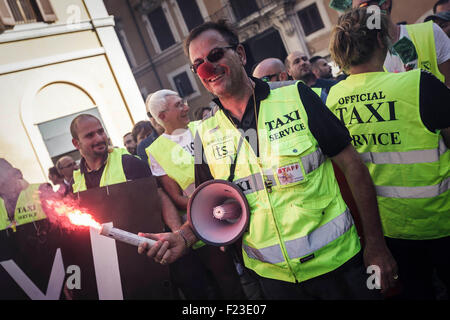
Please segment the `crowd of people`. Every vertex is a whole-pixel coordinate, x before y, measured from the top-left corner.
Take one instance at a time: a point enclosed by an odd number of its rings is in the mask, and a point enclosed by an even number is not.
[[[125,148],[112,148],[100,121],[92,115],[82,114],[73,119],[70,129],[73,144],[82,156],[79,166],[70,156],[61,157],[49,173],[49,178],[62,195],[137,179],[156,176],[165,232],[157,234],[145,233],[140,234],[157,241],[154,245],[141,244],[137,251],[170,268],[172,283],[185,299],[436,299],[441,288],[448,297],[450,286],[450,200],[450,110],[445,101],[450,101],[450,48],[449,29],[450,1],[439,0],[424,24],[396,25],[390,19],[393,0],[353,0],[352,7],[343,12],[333,29],[329,45],[332,59],[343,73],[333,78],[331,66],[322,56],[309,57],[301,51],[290,52],[286,59],[267,58],[254,65],[251,77],[245,72],[246,52],[235,31],[224,21],[207,22],[193,29],[185,40],[185,52],[198,79],[215,98],[210,105],[197,109],[195,122],[189,119],[189,105],[176,91],[163,89],[150,94],[145,101],[148,121],[140,121],[122,138]],[[189,199],[200,184],[215,179],[249,183],[244,193],[251,212],[248,228],[239,241],[226,247],[216,247],[202,242],[186,217]],[[14,205],[6,201],[0,222],[14,221]],[[368,285],[368,266],[376,266],[377,283],[375,287]],[[379,14],[380,25],[372,29],[373,14]],[[2,198],[7,189],[0,181]],[[227,151],[224,157],[217,150]]]

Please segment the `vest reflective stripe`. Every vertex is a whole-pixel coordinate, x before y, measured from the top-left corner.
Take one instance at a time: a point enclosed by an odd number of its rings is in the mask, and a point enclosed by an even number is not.
[[[354,224],[353,219],[348,208],[343,213],[327,223],[323,225],[306,236],[288,241],[285,242],[286,249],[290,259],[299,258],[314,252],[319,249],[335,240],[349,230]],[[258,249],[253,248],[245,244],[243,247],[248,256],[253,259],[274,264],[285,261],[280,246],[276,245]]]
[[[296,84],[299,81],[297,80],[290,80],[286,81],[282,81],[270,82],[268,83],[271,90],[277,89],[282,87]]]
[[[449,190],[450,186],[450,178],[447,179],[436,185],[429,186],[411,187],[380,186],[375,186],[377,195],[382,197],[395,198],[403,198],[412,199],[429,198],[436,197],[440,195]]]
[[[302,163],[304,167],[306,174],[307,174],[317,169],[320,165],[324,163],[326,159],[325,156],[320,148],[319,147],[316,151],[308,155],[301,158]]]
[[[232,181],[240,187],[244,194],[247,194],[255,192],[262,190],[264,190],[265,186],[264,183],[263,178],[260,173],[255,173],[253,175],[239,179]]]
[[[243,249],[247,254],[249,258],[255,259],[260,261],[263,262],[274,264],[280,263],[285,261],[283,254],[279,245],[275,245],[264,248],[258,249],[253,248],[247,245],[243,245]]]
[[[348,208],[343,213],[315,230],[308,235],[300,238],[288,241],[285,243],[288,254],[291,259],[295,258],[299,258],[312,253],[338,238],[350,229],[354,223],[353,219]]]
[[[403,152],[368,152],[360,154],[364,162],[369,162],[375,164],[404,164],[425,163],[429,163],[439,161],[441,156],[448,150],[442,138],[439,143],[439,148],[435,149],[423,150],[418,150]]]

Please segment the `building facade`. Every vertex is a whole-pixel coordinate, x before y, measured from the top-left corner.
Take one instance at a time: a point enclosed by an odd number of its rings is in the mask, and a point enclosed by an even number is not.
[[[329,56],[328,45],[331,30],[340,14],[329,8],[329,0],[91,0],[0,0],[0,155],[22,171],[26,179],[31,183],[47,181],[47,171],[60,156],[68,154],[79,157],[71,142],[69,127],[71,120],[79,113],[86,112],[94,114],[101,118],[113,145],[122,146],[122,137],[136,122],[146,119],[144,99],[148,94],[163,88],[176,90],[190,102],[192,120],[195,109],[208,105],[212,97],[189,69],[190,64],[183,51],[183,41],[191,29],[206,21],[228,20],[236,29],[247,53],[247,70],[249,74],[254,64],[268,57],[277,57],[283,60],[292,51],[301,50],[309,56],[318,55]],[[409,23],[421,22],[430,12],[435,0],[394,0],[392,17],[394,22],[405,21]]]
[[[114,18],[110,16],[101,0],[0,0],[0,94],[1,98],[0,111],[0,156],[22,171],[25,179],[31,183],[43,182],[47,180],[48,168],[54,165],[58,158],[68,153],[78,160],[80,156],[72,144],[69,127],[73,118],[79,113],[92,113],[101,119],[113,145],[122,146],[122,135],[131,130],[134,123],[146,118],[144,103],[114,29]]]
[[[340,14],[329,7],[330,0],[125,0],[121,1],[104,0],[108,12],[115,17],[117,33],[126,54],[129,63],[144,99],[150,93],[162,88],[175,90],[188,100],[191,107],[191,118],[196,108],[207,106],[212,97],[189,70],[189,62],[183,51],[183,40],[194,27],[206,21],[215,21],[226,18],[238,32],[240,40],[246,48],[247,58],[246,70],[250,73],[255,64],[268,57],[277,57],[283,60],[291,52],[297,50],[305,52],[308,56],[321,55],[329,58],[328,44],[332,28]],[[430,12],[435,0],[395,0],[392,17],[394,22],[404,21],[415,23]]]

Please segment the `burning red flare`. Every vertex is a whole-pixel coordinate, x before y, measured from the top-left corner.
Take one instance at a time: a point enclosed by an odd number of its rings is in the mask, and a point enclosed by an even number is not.
[[[92,227],[97,229],[101,229],[101,225],[92,217],[92,215],[82,209],[79,208],[74,204],[67,201],[57,200],[46,200],[46,205],[55,213],[56,213],[55,217],[47,217],[51,220],[55,220],[51,218],[56,218],[57,222],[61,224],[64,227],[70,227],[61,219],[67,218],[71,225],[77,226]]]

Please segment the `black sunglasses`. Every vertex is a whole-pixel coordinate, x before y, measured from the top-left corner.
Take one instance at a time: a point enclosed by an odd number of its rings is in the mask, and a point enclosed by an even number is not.
[[[277,74],[272,74],[261,77],[260,80],[264,81],[265,82],[270,82],[272,78],[276,76],[278,78],[275,80],[279,81],[279,78],[278,77],[280,73],[275,73]]]
[[[218,47],[214,48],[210,51],[206,57],[206,60],[211,63],[214,63],[222,59],[225,53],[225,50],[230,49],[236,50],[237,45],[232,45],[234,46]],[[198,59],[194,64],[190,66],[191,71],[196,74],[198,69],[201,64],[205,62],[205,60],[203,59]]]

